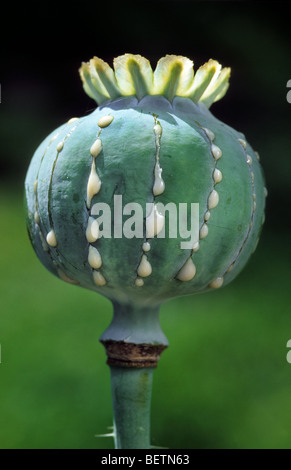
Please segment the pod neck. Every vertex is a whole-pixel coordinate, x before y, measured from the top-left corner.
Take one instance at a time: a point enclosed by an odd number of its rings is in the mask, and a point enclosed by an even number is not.
[[[105,347],[108,358],[107,364],[122,367],[135,367],[139,368],[150,367],[156,367],[158,361],[161,353],[168,345],[168,341],[161,328],[159,321],[159,306],[148,306],[124,305],[117,303],[113,303],[114,312],[112,321],[108,328],[101,336],[100,341]]]

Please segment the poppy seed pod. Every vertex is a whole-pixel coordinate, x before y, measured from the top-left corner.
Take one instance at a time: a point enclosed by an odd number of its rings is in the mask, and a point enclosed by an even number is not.
[[[169,55],[160,59],[154,73],[148,60],[138,55],[126,54],[114,60],[114,71],[107,63],[96,57],[81,66],[80,72],[85,92],[100,105],[92,113],[84,117],[71,119],[47,137],[34,153],[25,181],[28,232],[37,255],[46,268],[63,280],[98,292],[110,299],[114,306],[113,322],[100,338],[107,350],[109,365],[138,368],[155,366],[161,352],[168,344],[159,326],[158,311],[162,302],[172,297],[216,289],[228,284],[242,269],[256,247],[264,218],[266,190],[258,153],[253,150],[244,135],[215,118],[209,110],[212,103],[223,97],[228,87],[230,71],[211,59],[194,73],[192,61],[182,56]]]

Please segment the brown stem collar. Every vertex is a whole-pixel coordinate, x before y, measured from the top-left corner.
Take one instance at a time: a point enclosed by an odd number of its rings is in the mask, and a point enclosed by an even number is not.
[[[167,346],[163,345],[136,344],[132,343],[128,343],[123,341],[101,340],[101,342],[104,346],[108,357],[107,362],[108,365],[131,368],[137,368],[156,367],[161,354]]]

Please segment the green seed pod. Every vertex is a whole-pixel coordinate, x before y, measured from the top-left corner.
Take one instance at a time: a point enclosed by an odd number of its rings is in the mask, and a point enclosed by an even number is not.
[[[192,61],[184,57],[170,55],[160,59],[154,72],[147,60],[138,55],[126,54],[114,60],[114,69],[97,57],[82,65],[80,72],[85,92],[100,105],[86,117],[71,119],[47,137],[35,152],[26,177],[27,224],[32,243],[39,259],[52,273],[66,281],[98,292],[111,299],[114,305],[114,320],[101,339],[106,346],[110,364],[154,366],[167,341],[160,329],[157,316],[159,305],[168,298],[219,288],[234,279],[244,266],[256,247],[264,218],[266,189],[258,155],[247,141],[245,136],[215,118],[208,109],[212,103],[223,97],[228,87],[229,70],[211,59],[194,73]],[[194,224],[196,218],[195,230],[189,230],[189,221]],[[142,345],[144,351],[136,351],[135,345]],[[128,349],[121,351],[119,345],[125,343]]]

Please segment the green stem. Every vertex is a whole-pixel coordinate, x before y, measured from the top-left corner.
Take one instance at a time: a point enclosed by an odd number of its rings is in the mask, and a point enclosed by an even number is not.
[[[131,305],[123,305],[113,301],[114,312],[111,324],[102,335],[100,339],[106,350],[108,358],[107,362],[110,367],[114,422],[115,449],[150,449],[150,408],[153,371],[157,364],[161,353],[168,345],[168,341],[161,329],[159,321],[159,306]]]
[[[111,374],[111,382],[114,422],[115,449],[150,449],[150,410],[153,370],[153,368],[131,368],[110,366]]]

